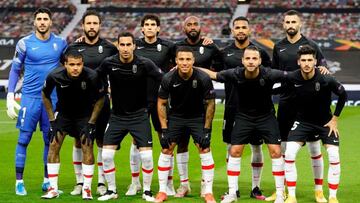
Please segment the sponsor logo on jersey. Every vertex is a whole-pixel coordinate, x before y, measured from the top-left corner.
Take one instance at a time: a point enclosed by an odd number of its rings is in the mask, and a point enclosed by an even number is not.
[[[181,85],[181,83],[176,83],[178,84],[173,84],[173,87],[177,87]]]
[[[193,88],[197,88],[197,80],[193,80],[192,82],[192,86]]]
[[[39,49],[41,47],[33,47],[32,49],[33,51]]]
[[[103,52],[103,47],[104,46],[100,45],[98,47],[98,53],[102,54]]]
[[[296,84],[293,86],[297,87],[301,87],[303,85],[299,84]]]
[[[145,47],[141,46],[138,46],[137,49],[143,49]]]
[[[204,47],[202,46],[199,47],[199,52],[200,54],[204,54]]]
[[[321,83],[317,82],[315,84],[315,89],[316,91],[320,91],[320,84]]]
[[[162,45],[161,44],[157,44],[157,51],[160,52],[161,52],[162,48]]]
[[[78,52],[82,52],[86,50],[84,48],[82,49],[78,49]]]
[[[233,56],[235,54],[233,53],[229,53],[228,52],[227,57]]]
[[[58,49],[58,47],[56,43],[53,43],[53,48],[56,52]]]
[[[286,48],[282,49],[278,50],[281,52],[282,52],[286,50]]]
[[[137,73],[138,69],[137,70],[137,65],[135,63],[132,67],[132,71],[134,74]]]
[[[69,85],[65,85],[61,84],[60,87],[63,88],[69,87]]]

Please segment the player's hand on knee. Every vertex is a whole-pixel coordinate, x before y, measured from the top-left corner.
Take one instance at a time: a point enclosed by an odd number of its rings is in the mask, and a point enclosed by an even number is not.
[[[204,132],[202,137],[200,137],[199,144],[199,146],[203,149],[209,148],[210,147],[211,135],[211,129],[207,128],[204,128]]]
[[[168,133],[168,129],[162,129],[162,132],[160,138],[160,143],[162,148],[165,149],[169,149],[170,145],[170,141]]]
[[[16,108],[16,110],[20,110],[20,108],[21,108],[19,104],[15,101],[14,94],[13,92],[9,92],[7,95],[7,114],[11,119],[15,119],[19,116],[18,115],[15,110]]]
[[[50,126],[48,134],[49,143],[52,143],[54,140],[54,138],[56,142],[58,142],[57,131],[55,123],[55,119],[54,121],[50,121]]]
[[[82,129],[80,134],[81,136],[82,144],[84,144],[91,145],[93,142],[95,138],[96,126],[96,125],[91,123],[87,123],[83,129]]]

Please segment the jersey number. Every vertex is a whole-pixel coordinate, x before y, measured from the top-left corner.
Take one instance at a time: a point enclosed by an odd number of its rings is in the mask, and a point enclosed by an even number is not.
[[[295,121],[291,129],[291,130],[295,130],[298,126],[300,123],[297,121]]]

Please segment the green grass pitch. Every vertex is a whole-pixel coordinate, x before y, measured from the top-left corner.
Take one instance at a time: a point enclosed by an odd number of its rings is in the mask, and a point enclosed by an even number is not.
[[[4,100],[0,100],[0,202],[44,202],[47,200],[40,200],[43,174],[42,154],[43,146],[42,136],[39,131],[35,132],[28,148],[24,180],[28,195],[23,197],[16,196],[14,191],[15,179],[14,153],[18,135],[18,131],[15,127],[15,121],[9,119],[6,114],[6,105]],[[339,127],[341,135],[341,143],[340,148],[341,158],[341,181],[338,196],[339,201],[343,203],[348,202],[357,202],[360,198],[360,178],[359,174],[360,164],[359,158],[360,130],[360,107],[345,107],[339,122]],[[213,124],[212,144],[211,145],[215,163],[215,178],[213,190],[217,200],[227,189],[227,182],[225,158],[225,145],[222,141],[221,133],[223,112],[223,105],[217,105],[216,113]],[[61,167],[59,177],[59,188],[63,190],[64,194],[57,199],[49,201],[58,202],[83,202],[79,196],[74,197],[69,194],[73,188],[75,180],[72,164],[72,138],[67,137],[63,145],[61,152]],[[123,141],[121,150],[117,152],[115,157],[116,163],[116,172],[118,192],[120,196],[118,200],[114,200],[110,202],[144,202],[139,195],[132,197],[124,197],[127,187],[131,180],[129,165],[129,148],[131,140],[129,136]],[[298,171],[297,197],[299,202],[314,202],[313,193],[313,181],[309,155],[306,147],[304,147],[299,154],[296,162]],[[168,202],[204,202],[199,196],[201,174],[200,167],[200,161],[198,153],[194,146],[191,144],[190,151],[189,176],[192,188],[192,194],[188,197],[181,199],[169,198]],[[239,179],[239,183],[241,198],[237,201],[246,203],[259,202],[259,200],[250,199],[249,195],[251,186],[250,150],[247,146],[242,160],[241,175]],[[266,146],[263,146],[264,155],[265,159],[261,185],[264,195],[270,195],[274,190],[274,182],[271,172],[271,161],[268,154]],[[157,169],[156,171],[160,147],[158,140],[154,132],[154,172],[152,190],[156,193],[158,188]],[[327,158],[326,151],[323,150],[325,162],[324,189],[325,195],[328,196],[327,181]],[[175,168],[174,179],[175,186],[179,186],[179,181],[176,169]],[[97,172],[95,172],[93,183],[97,182]],[[93,184],[93,192],[97,188]]]

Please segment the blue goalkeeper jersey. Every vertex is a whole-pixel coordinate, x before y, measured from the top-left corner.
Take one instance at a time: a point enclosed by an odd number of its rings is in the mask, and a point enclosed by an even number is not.
[[[45,80],[48,74],[54,69],[59,66],[60,58],[63,51],[67,46],[66,40],[62,38],[52,33],[51,33],[49,38],[46,40],[41,40],[36,37],[35,33],[31,33],[31,34],[27,36],[20,39],[16,46],[15,56],[14,56],[10,72],[9,79],[9,92],[14,92],[16,84],[19,78],[22,68],[24,69],[24,79],[22,89],[22,94],[32,97],[41,98],[41,91]]]

